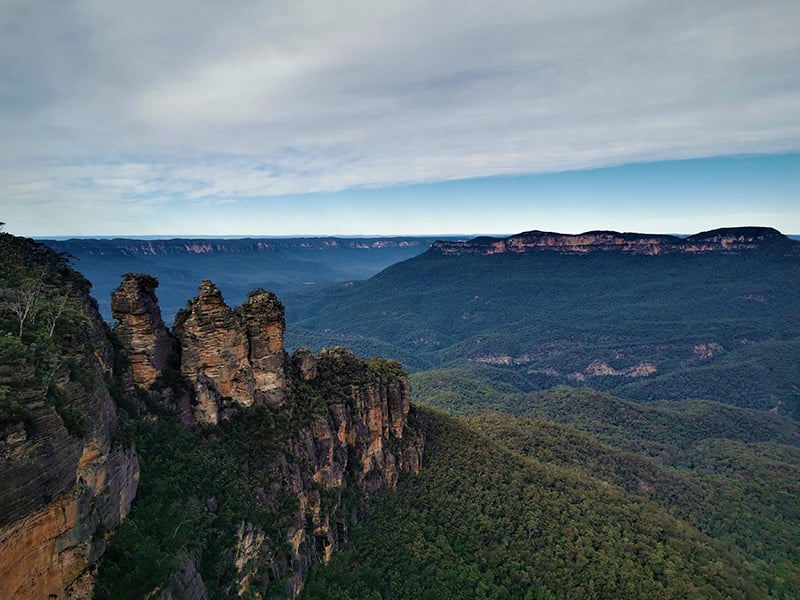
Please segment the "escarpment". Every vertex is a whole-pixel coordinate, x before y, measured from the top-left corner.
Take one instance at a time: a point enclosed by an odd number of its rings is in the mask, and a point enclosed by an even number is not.
[[[177,316],[171,334],[177,342],[168,361],[173,374],[140,391],[153,399],[163,397],[165,380],[181,385],[186,391],[171,390],[172,396],[187,393],[194,425],[178,435],[191,438],[184,455],[160,434],[145,439],[140,447],[144,476],[144,502],[166,503],[163,490],[186,488],[186,495],[178,497],[167,523],[204,522],[203,533],[186,539],[176,554],[170,535],[162,540],[164,552],[177,560],[172,576],[156,585],[144,582],[148,574],[113,577],[131,566],[108,564],[101,581],[104,597],[114,597],[121,586],[142,585],[141,594],[156,597],[207,597],[209,588],[224,596],[267,593],[292,598],[301,592],[309,566],[326,561],[346,542],[350,528],[362,516],[365,502],[377,491],[394,487],[402,474],[420,472],[424,439],[408,422],[410,387],[406,373],[398,363],[378,358],[363,361],[344,348],[327,349],[316,355],[302,348],[289,357],[284,349],[284,308],[273,293],[259,289],[251,292],[243,306],[230,308],[213,282],[202,281],[199,292]],[[133,367],[145,340],[163,339],[157,319],[137,319],[159,331],[130,328],[135,334],[117,336]],[[137,536],[162,517],[158,511],[139,516],[134,508],[132,529],[122,536],[120,554],[137,553]],[[155,483],[147,480],[149,465],[172,460],[191,465],[178,473],[189,485],[167,477]],[[197,454],[208,451],[232,462],[226,468],[226,484],[218,490],[214,467]],[[157,311],[152,283],[141,275],[135,285],[127,278],[116,295],[130,288],[147,292],[150,313]],[[143,425],[145,431],[173,418],[168,404],[149,401],[148,406],[157,406],[158,416]],[[118,308],[119,328],[130,316]],[[220,549],[218,539],[232,539]]]
[[[297,500],[297,508],[292,518],[280,532],[270,538],[255,524],[246,524],[237,534],[237,554],[248,558],[239,570],[239,589],[262,593],[276,585],[283,589],[283,597],[294,597],[301,593],[308,567],[319,562],[326,563],[347,540],[350,527],[360,518],[364,502],[373,494],[381,490],[394,487],[402,473],[418,473],[421,468],[424,438],[408,424],[409,404],[409,382],[398,364],[384,359],[359,360],[346,349],[337,348],[323,351],[313,359],[317,374],[303,381],[297,401],[317,403],[308,423],[296,432],[273,464],[275,481],[283,481],[283,491],[287,491]],[[291,556],[283,557],[276,553],[276,542],[289,542]],[[260,575],[248,579],[246,574],[255,570]]]
[[[669,235],[622,233],[611,231],[592,231],[574,235],[537,231],[530,231],[503,238],[481,237],[468,241],[440,241],[432,244],[432,252],[448,255],[464,255],[523,254],[537,252],[548,252],[562,254],[586,254],[600,252],[618,252],[640,255],[717,253],[737,253],[756,250],[766,250],[795,255],[800,254],[800,244],[786,237],[775,229],[763,227],[741,227],[737,228],[723,228],[695,234],[685,238]]]
[[[155,292],[158,282],[151,276],[128,274],[112,297],[117,324],[112,337],[88,292],[88,282],[69,268],[65,258],[32,241],[0,233],[0,478],[0,598],[230,597],[239,595],[295,597],[302,589],[309,566],[327,560],[345,541],[372,493],[395,486],[400,475],[420,470],[424,439],[409,423],[409,383],[399,364],[381,359],[362,360],[340,347],[314,356],[303,349],[287,357],[283,339],[285,325],[283,307],[273,293],[256,289],[238,309],[228,308],[215,284],[206,281],[170,330],[163,323]]]
[[[94,568],[107,546],[107,533],[116,528],[128,513],[138,485],[139,467],[135,450],[114,440],[119,416],[107,386],[115,356],[94,302],[88,296],[88,283],[70,269],[62,257],[29,240],[0,233],[0,441],[0,598],[91,598]]]

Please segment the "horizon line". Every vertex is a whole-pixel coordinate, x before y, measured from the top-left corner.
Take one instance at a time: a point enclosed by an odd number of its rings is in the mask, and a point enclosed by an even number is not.
[[[252,234],[210,235],[205,234],[155,235],[49,235],[23,236],[39,241],[49,241],[90,240],[107,241],[114,240],[165,241],[182,239],[229,240],[258,239],[362,239],[433,238],[437,239],[491,237],[506,238],[536,230],[527,230],[511,233],[442,233],[426,234],[422,233],[410,234],[303,234],[290,235]],[[719,227],[692,233],[680,232],[651,232],[625,231],[606,229],[592,229],[575,233],[568,232],[542,231],[542,233],[549,233],[561,235],[582,235],[599,231],[625,234],[687,236],[719,229],[733,229],[754,227],[769,229],[774,229],[786,237],[800,237],[800,233],[784,233],[776,228],[764,226],[751,226],[744,225],[736,227]]]

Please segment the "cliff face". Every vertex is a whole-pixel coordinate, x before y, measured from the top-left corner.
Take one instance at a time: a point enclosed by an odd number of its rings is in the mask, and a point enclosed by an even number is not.
[[[272,293],[260,289],[250,293],[247,302],[234,311],[226,305],[218,288],[211,281],[202,281],[200,294],[177,314],[173,330],[180,344],[180,358],[181,372],[192,386],[194,397],[194,417],[197,422],[216,424],[237,408],[258,404],[281,404],[285,398],[286,385],[284,373],[285,353],[283,343],[285,324],[282,305]]]
[[[301,591],[308,566],[325,561],[346,541],[349,527],[363,514],[363,504],[374,492],[395,486],[400,474],[419,472],[424,439],[408,426],[409,383],[399,364],[381,359],[363,361],[341,348],[315,355],[302,350],[289,360],[284,350],[284,309],[273,293],[256,289],[238,309],[228,308],[214,283],[203,281],[199,294],[176,319],[173,335],[164,325],[155,293],[158,281],[146,275],[127,275],[113,296],[116,338],[129,363],[119,359],[84,279],[68,267],[64,258],[33,242],[1,234],[0,243],[0,478],[0,598],[88,598],[114,589],[114,581],[97,580],[98,565],[110,540],[134,541],[134,546],[110,555],[126,560],[117,573],[153,566],[154,543],[172,566],[171,579],[148,573],[142,597],[206,599],[211,588],[224,595],[267,592],[293,597]],[[204,473],[182,473],[190,483],[202,477],[207,484],[186,490],[151,485],[146,492],[169,512],[157,517],[160,526],[139,540],[130,507],[139,487],[139,455],[122,439],[137,435],[144,465],[168,464],[180,447],[172,438],[143,439],[144,431],[171,423],[192,440],[182,461],[203,466]],[[235,491],[222,486],[213,497],[204,494],[215,477],[208,461],[196,453],[198,443],[224,457],[233,450],[239,458],[226,467]],[[171,546],[183,525],[209,537],[188,536],[177,548]],[[152,476],[171,484],[181,467],[176,464]],[[121,427],[116,398],[125,409],[126,426]],[[145,552],[140,560],[128,560],[129,552]],[[124,519],[125,536],[112,537]],[[127,395],[136,384],[139,403]],[[192,422],[218,427],[191,427]]]
[[[402,473],[417,473],[421,466],[424,438],[408,426],[410,384],[400,364],[382,359],[360,360],[342,347],[324,351],[316,356],[304,349],[287,358],[283,340],[285,325],[283,307],[273,293],[256,289],[239,308],[229,308],[215,284],[203,280],[199,293],[177,316],[170,335],[160,323],[152,278],[130,275],[115,293],[118,339],[133,364],[155,365],[152,355],[140,351],[160,339],[176,338],[175,355],[161,362],[179,366],[190,398],[192,422],[216,427],[189,428],[186,435],[211,435],[215,442],[198,436],[196,444],[213,444],[208,448],[225,456],[238,455],[244,442],[244,457],[235,464],[231,487],[250,490],[233,501],[236,506],[251,504],[250,513],[233,507],[223,491],[214,497],[203,497],[206,483],[178,503],[195,509],[185,520],[198,520],[197,507],[201,507],[213,537],[234,536],[234,544],[209,559],[209,539],[192,540],[181,550],[178,569],[167,583],[141,590],[142,594],[163,598],[206,598],[209,584],[226,595],[276,593],[292,598],[301,592],[309,565],[328,561],[347,539],[350,526],[358,519],[369,496],[382,489],[393,488]],[[209,561],[221,559],[233,573],[232,579],[207,581]],[[161,462],[175,450],[149,446],[141,452],[146,475],[149,456],[158,455]],[[179,396],[179,390],[164,390],[161,384],[149,394]],[[114,598],[116,582],[103,582],[103,592]],[[272,516],[260,520],[251,516],[265,510]],[[153,488],[172,487],[174,482],[165,480]],[[171,516],[167,521],[184,522],[180,516]]]
[[[283,533],[292,550],[291,560],[282,559],[257,527],[245,526],[238,534],[239,556],[248,557],[239,567],[240,575],[248,572],[245,564],[260,564],[262,569],[273,569],[285,583],[284,597],[295,597],[301,592],[308,566],[318,562],[327,563],[335,552],[347,541],[350,526],[361,511],[360,505],[345,505],[344,498],[348,490],[362,502],[377,491],[394,487],[402,473],[418,473],[421,467],[424,439],[421,434],[408,426],[410,384],[396,363],[375,358],[365,364],[343,347],[324,351],[314,358],[319,374],[307,380],[314,387],[318,377],[328,378],[337,374],[355,378],[340,396],[326,399],[327,407],[294,437],[278,462],[277,481],[284,481],[288,491],[296,498],[298,507],[292,524]],[[240,590],[264,591],[276,581],[249,580],[245,577],[240,580]]]
[[[469,254],[486,255],[511,253],[520,254],[535,252],[551,252],[563,254],[586,254],[596,252],[620,252],[643,255],[720,252],[733,253],[766,248],[797,254],[800,246],[774,229],[755,227],[717,229],[683,238],[667,235],[653,235],[604,231],[594,231],[573,235],[534,231],[522,233],[503,239],[485,237],[463,242],[435,242],[432,246],[433,251],[447,255],[460,255]]]
[[[91,598],[93,569],[106,547],[106,532],[116,527],[127,514],[137,489],[139,470],[136,452],[112,442],[117,424],[117,410],[104,381],[111,371],[114,355],[103,324],[82,278],[68,269],[61,258],[45,251],[29,240],[2,234],[0,260],[4,262],[0,282],[0,339],[0,481],[0,598]],[[28,317],[20,318],[16,309],[27,297]]]

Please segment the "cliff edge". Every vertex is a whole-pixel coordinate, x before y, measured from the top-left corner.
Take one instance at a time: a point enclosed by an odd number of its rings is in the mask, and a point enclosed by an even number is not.
[[[32,241],[1,233],[0,242],[0,472],[0,598],[89,598],[92,592],[94,567],[106,549],[109,533],[125,519],[137,490],[139,469],[135,450],[114,441],[119,413],[106,384],[114,365],[114,353],[95,303],[88,295],[89,283],[68,267],[65,258]]]

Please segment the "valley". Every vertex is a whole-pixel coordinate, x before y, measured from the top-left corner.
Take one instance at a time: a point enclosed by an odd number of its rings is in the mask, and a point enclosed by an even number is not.
[[[195,293],[201,279],[214,280],[232,303],[238,304],[244,301],[248,292],[257,287],[266,287],[282,295],[341,282],[368,278],[389,265],[424,252],[436,238],[414,237],[367,238],[329,238],[242,238],[238,239],[184,238],[152,240],[120,239],[86,239],[40,240],[56,251],[70,254],[74,266],[90,280],[103,317],[111,323],[110,297],[125,272],[147,273],[157,278],[161,285],[159,292],[161,309],[166,321],[171,323],[175,315]]]
[[[605,234],[604,241],[578,247],[565,235],[560,246],[549,233],[546,242],[524,251],[524,243],[480,238],[467,243],[438,243],[425,254],[395,265],[368,280],[328,289],[323,295],[288,296],[289,345],[314,348],[343,343],[364,354],[382,354],[399,360],[413,371],[417,382],[435,382],[424,392],[468,396],[486,380],[503,382],[503,391],[526,392],[562,385],[587,386],[639,401],[700,398],[800,416],[800,263],[799,244],[772,230],[720,230],[665,242],[626,234]],[[501,242],[511,250],[495,251]],[[526,239],[525,233],[507,240]],[[459,410],[455,400],[447,408]]]
[[[161,310],[162,280],[128,273],[117,282],[108,306],[116,323],[109,333],[81,275],[69,269],[65,258],[31,241],[4,234],[0,359],[1,475],[18,480],[26,460],[46,474],[54,442],[69,450],[69,458],[31,489],[15,484],[2,499],[0,575],[8,595],[49,590],[82,598],[223,598],[232,597],[331,599],[478,598],[791,598],[800,585],[800,518],[798,396],[800,357],[800,244],[772,230],[745,227],[681,238],[596,232],[575,237],[533,232],[508,238],[429,242],[430,247],[363,280],[281,295],[255,288],[239,304],[205,277],[168,328]],[[22,553],[19,531],[73,504],[74,518],[61,529],[40,526],[34,554]],[[236,286],[265,276],[249,254],[215,252],[231,263],[228,277],[250,270]],[[102,259],[140,273],[153,261],[177,265],[160,253]],[[35,319],[21,318],[19,289],[43,293],[33,305]],[[70,567],[44,550],[65,538]],[[317,268],[333,273],[331,257],[317,247]],[[289,275],[297,263],[269,254]],[[167,278],[168,298],[182,289]],[[26,578],[34,559],[41,575]],[[200,275],[184,261],[186,279]]]

